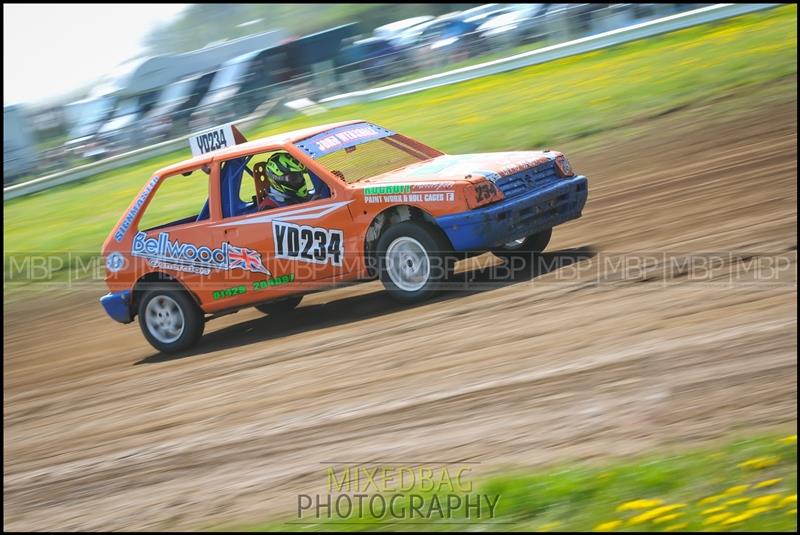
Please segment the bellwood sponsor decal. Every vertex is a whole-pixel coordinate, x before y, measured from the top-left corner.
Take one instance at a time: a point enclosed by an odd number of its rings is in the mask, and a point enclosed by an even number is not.
[[[190,243],[182,243],[177,240],[171,240],[167,232],[160,232],[157,238],[148,236],[145,232],[138,232],[134,238],[131,253],[134,256],[145,258],[155,267],[161,267],[203,274],[209,274],[211,269],[229,270],[238,269],[271,275],[270,271],[263,265],[260,253],[248,248],[234,246],[227,242],[223,242],[221,247],[213,249],[207,246],[200,246]]]

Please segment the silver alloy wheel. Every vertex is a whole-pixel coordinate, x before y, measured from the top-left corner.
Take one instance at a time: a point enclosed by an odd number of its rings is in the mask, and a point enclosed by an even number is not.
[[[526,238],[522,238],[506,243],[503,246],[504,249],[512,250],[520,248],[524,243]]]
[[[386,251],[387,272],[393,283],[402,290],[408,292],[414,292],[424,287],[430,277],[431,265],[428,253],[420,242],[409,236],[402,236],[392,241]]]
[[[159,295],[152,298],[148,303],[145,310],[145,320],[150,334],[160,342],[167,344],[172,343],[179,339],[184,330],[185,322],[183,312],[176,301],[170,297],[165,295]]]

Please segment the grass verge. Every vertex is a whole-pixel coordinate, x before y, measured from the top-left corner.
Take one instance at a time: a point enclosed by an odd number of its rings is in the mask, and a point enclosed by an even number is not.
[[[669,455],[654,455],[623,462],[614,462],[599,466],[565,465],[534,474],[520,471],[491,478],[476,487],[475,492],[498,498],[493,519],[484,515],[480,521],[468,521],[461,510],[448,519],[434,512],[428,519],[419,517],[393,521],[388,513],[383,518],[367,514],[360,518],[333,519],[311,524],[309,518],[281,523],[277,522],[250,527],[249,531],[333,531],[392,530],[559,531],[797,531],[796,501],[797,474],[796,435],[762,437],[735,441],[720,447]],[[433,493],[419,493],[425,495],[425,504],[431,503]],[[446,503],[446,497],[440,494],[440,503]]]

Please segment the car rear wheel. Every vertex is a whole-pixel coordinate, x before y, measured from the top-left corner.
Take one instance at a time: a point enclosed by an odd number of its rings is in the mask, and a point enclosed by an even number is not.
[[[266,303],[255,305],[256,309],[265,314],[272,315],[287,313],[295,309],[300,303],[303,296],[299,295],[300,296],[291,296],[278,300]]]
[[[452,272],[455,259],[449,242],[439,229],[429,224],[416,221],[406,221],[393,226],[384,232],[378,241],[377,252],[380,279],[391,296],[401,302],[417,302],[429,298],[441,289],[443,283]]]
[[[162,286],[156,289],[145,290],[139,303],[138,312],[140,327],[145,337],[152,346],[161,352],[168,353],[176,352],[189,348],[199,341],[203,333],[205,320],[203,312],[186,292],[172,284]]]
[[[537,254],[543,252],[549,243],[552,233],[552,227],[545,230],[521,239],[516,240],[505,244],[503,246],[492,251],[496,256],[504,260],[513,267],[525,268],[533,264],[534,259]]]

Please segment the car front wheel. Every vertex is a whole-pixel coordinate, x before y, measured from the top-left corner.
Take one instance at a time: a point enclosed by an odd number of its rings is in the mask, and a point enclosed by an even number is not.
[[[382,234],[378,242],[377,252],[379,264],[379,276],[386,289],[393,298],[403,302],[415,302],[424,300],[432,296],[441,289],[442,284],[452,272],[455,259],[449,242],[439,229],[427,223],[412,221],[407,221],[392,226]]]
[[[172,285],[166,285],[169,286],[145,291],[139,303],[138,312],[140,327],[145,337],[152,346],[163,353],[172,353],[186,349],[197,343],[203,334],[205,319],[202,311],[185,291]]]

